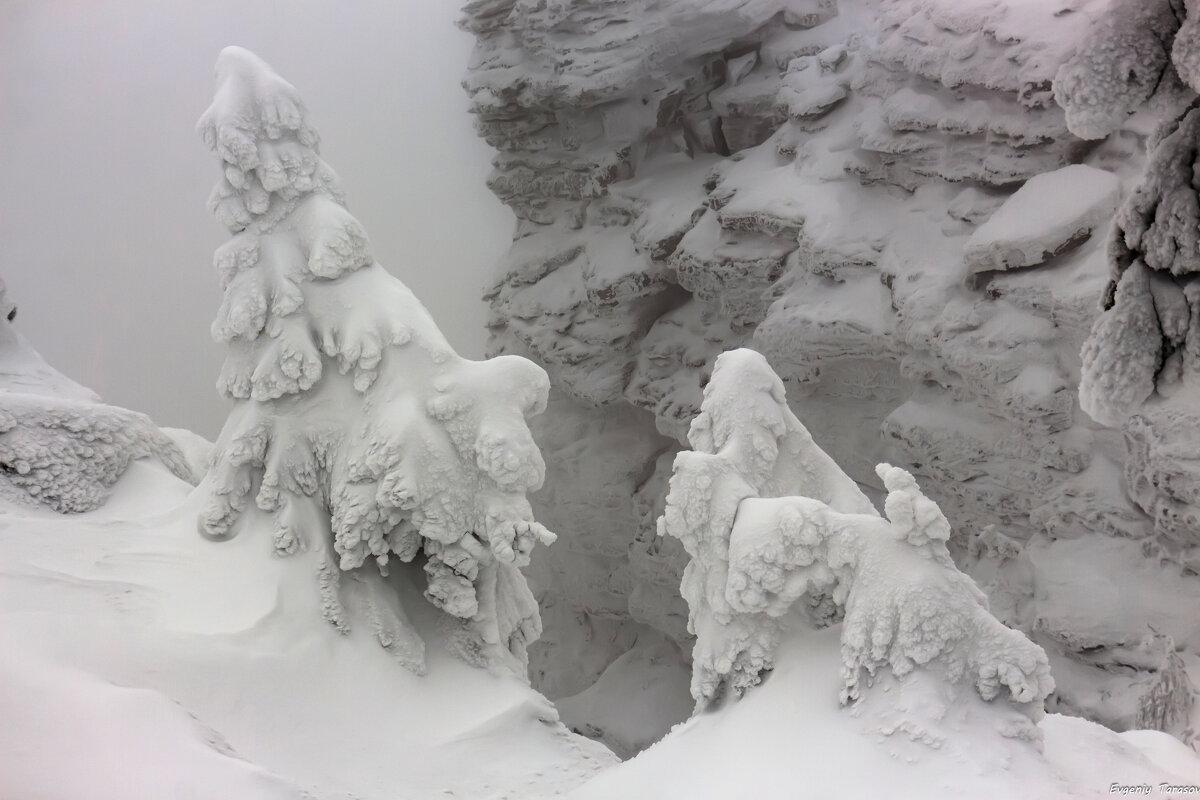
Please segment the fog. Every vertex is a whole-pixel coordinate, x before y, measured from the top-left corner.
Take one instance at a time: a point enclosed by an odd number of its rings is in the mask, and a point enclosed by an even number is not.
[[[350,208],[371,235],[376,258],[420,297],[461,354],[479,357],[484,339],[481,290],[510,237],[513,217],[484,187],[491,152],[474,135],[461,82],[473,39],[453,26],[459,7],[455,0],[279,1],[256,0],[0,0],[0,273],[19,309],[16,327],[54,367],[97,391],[108,402],[149,413],[160,425],[188,427],[212,439],[228,410],[213,388],[224,351],[208,334],[221,297],[210,255],[228,236],[204,206],[219,173],[217,158],[204,147],[193,127],[213,93],[213,62],[222,47],[236,43],[257,52],[298,88],[322,137],[322,154],[343,179]]]

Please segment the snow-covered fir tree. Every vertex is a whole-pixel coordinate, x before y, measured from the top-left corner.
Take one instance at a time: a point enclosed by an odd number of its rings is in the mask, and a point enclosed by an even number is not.
[[[273,547],[280,555],[315,547],[327,553],[320,579],[326,618],[346,631],[353,619],[367,618],[382,644],[411,670],[424,670],[424,643],[378,579],[393,562],[423,562],[428,600],[460,623],[451,639],[460,655],[476,664],[506,664],[523,674],[526,646],[540,634],[539,611],[519,569],[536,543],[550,543],[555,536],[534,521],[524,493],[541,485],[545,467],[524,420],[544,408],[549,382],[539,366],[516,356],[475,363],[457,356],[414,294],[375,261],[364,229],[346,208],[339,179],[319,155],[317,135],[295,88],[251,52],[231,46],[217,60],[217,95],[197,127],[221,160],[222,174],[209,206],[233,236],[213,258],[225,296],[212,331],[229,349],[218,388],[236,404],[218,439],[207,485],[211,496],[199,522],[202,533],[217,539],[231,536],[252,505],[273,518]]]

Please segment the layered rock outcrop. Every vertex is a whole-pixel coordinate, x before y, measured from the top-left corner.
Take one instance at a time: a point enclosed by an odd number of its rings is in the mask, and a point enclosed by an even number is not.
[[[1055,77],[1114,10],[1103,0],[957,2],[953,0],[695,0],[549,3],[530,0],[479,0],[467,4],[462,25],[479,39],[466,81],[480,135],[498,151],[489,184],[519,217],[514,242],[488,292],[492,352],[525,354],[546,368],[555,390],[536,433],[548,464],[547,488],[533,499],[537,513],[562,540],[531,567],[548,626],[532,662],[536,679],[553,698],[582,691],[646,624],[676,638],[688,650],[678,586],[685,558],[677,542],[654,535],[670,471],[719,352],[744,345],[759,350],[787,383],[789,403],[816,440],[873,498],[882,496],[874,465],[885,460],[914,473],[955,529],[950,551],[988,593],[993,613],[1045,646],[1059,684],[1048,705],[1123,728],[1148,723],[1188,737],[1200,639],[1200,576],[1163,518],[1186,521],[1196,508],[1191,423],[1172,436],[1162,426],[1106,428],[1079,412],[1080,351],[1108,282],[1104,237],[1118,202],[1136,184],[1154,126],[1152,114],[1139,110],[1098,141],[1075,136],[1055,96]],[[547,665],[562,646],[579,654],[569,675]]]

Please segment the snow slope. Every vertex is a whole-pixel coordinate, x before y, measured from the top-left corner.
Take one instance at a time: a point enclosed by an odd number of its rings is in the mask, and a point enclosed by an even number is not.
[[[1146,731],[1118,734],[1085,720],[1050,714],[1039,725],[1043,745],[1005,736],[995,710],[968,690],[957,693],[935,684],[922,672],[901,683],[889,675],[880,679],[854,708],[839,707],[840,627],[795,632],[781,645],[776,666],[765,683],[739,700],[678,725],[664,740],[615,768],[604,771],[567,796],[580,799],[717,800],[734,797],[866,797],[923,800],[934,796],[993,800],[1107,797],[1113,785],[1195,785],[1200,779],[1200,762],[1192,751],[1165,733]],[[1155,791],[1157,797],[1184,797],[1189,795]]]

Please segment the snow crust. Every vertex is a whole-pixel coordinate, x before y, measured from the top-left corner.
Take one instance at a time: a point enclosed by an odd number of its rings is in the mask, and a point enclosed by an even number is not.
[[[472,663],[504,666],[524,674],[527,647],[542,631],[536,603],[519,571],[536,543],[550,544],[555,536],[534,520],[525,492],[541,485],[546,468],[524,420],[544,409],[549,384],[542,369],[512,355],[474,363],[457,357],[417,298],[374,260],[364,229],[347,210],[336,175],[318,155],[318,138],[296,89],[246,49],[230,47],[217,59],[217,94],[197,126],[204,140],[220,156],[223,176],[210,198],[210,208],[233,236],[213,257],[225,295],[212,334],[230,349],[217,386],[237,402],[214,448],[199,525],[206,537],[231,537],[252,505],[272,518],[272,548],[281,555],[309,549],[322,555],[319,582],[325,618],[345,632],[356,617],[370,626],[382,646],[413,672],[425,670],[424,641],[381,589],[391,563],[421,560],[427,580],[425,597],[458,623],[457,650]],[[362,567],[370,559],[378,569],[371,576]]]
[[[838,705],[839,624],[821,630],[797,629],[782,642],[771,678],[739,701],[695,717],[634,759],[601,773],[567,795],[572,798],[651,798],[716,800],[733,796],[835,796],[921,798],[937,795],[982,798],[1093,798],[1109,796],[1111,784],[1195,783],[1196,754],[1165,734],[1142,731],[1118,734],[1081,719],[1049,713],[1037,726],[1015,709],[980,699],[971,688],[951,689],[923,670],[900,680],[886,674],[851,710]]]

